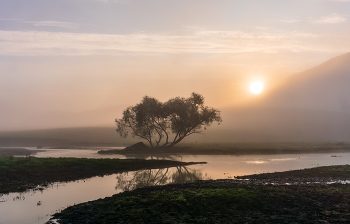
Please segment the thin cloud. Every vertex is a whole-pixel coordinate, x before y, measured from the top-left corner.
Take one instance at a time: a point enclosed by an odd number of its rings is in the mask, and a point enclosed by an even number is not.
[[[42,32],[32,31],[0,31],[0,55],[30,55],[34,56],[47,55],[111,55],[134,54],[147,55],[151,54],[196,53],[221,54],[234,53],[263,52],[267,53],[292,52],[299,52],[311,49],[310,45],[320,38],[318,35],[312,33],[277,31],[265,32],[261,31],[254,33],[245,32],[238,30],[229,31],[211,30],[197,30],[191,35],[174,35],[163,33],[157,34],[137,33],[126,35],[93,34],[83,33]]]
[[[347,22],[347,20],[346,16],[342,15],[339,15],[335,13],[328,16],[324,17],[323,17],[319,19],[314,20],[310,20],[311,23],[328,24],[336,24],[343,23]]]
[[[78,24],[67,22],[49,21],[26,21],[25,23],[33,24],[35,26],[39,26],[39,27],[43,26],[47,27],[58,27],[62,28],[73,29],[78,27]]]

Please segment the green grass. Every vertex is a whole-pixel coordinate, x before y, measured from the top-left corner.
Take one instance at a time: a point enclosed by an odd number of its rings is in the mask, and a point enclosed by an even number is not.
[[[162,186],[140,188],[129,192],[125,192],[101,199],[84,203],[69,207],[53,216],[62,224],[71,223],[201,223],[350,223],[350,185],[343,184],[324,185],[320,184],[308,185],[275,185],[238,183],[234,180],[211,180],[207,181],[199,181],[182,184],[173,184]],[[312,179],[316,174],[319,178],[340,177],[350,178],[350,165],[332,166],[276,173],[270,175],[279,178],[301,178]],[[263,178],[271,174],[261,174],[247,177]]]
[[[98,159],[76,158],[49,158],[23,157],[0,156],[0,193],[16,192],[47,185],[53,182],[64,181],[69,181],[88,178],[95,176],[105,175],[120,172],[137,170],[149,168],[160,168],[192,164],[182,162],[163,160],[119,159]]]
[[[272,180],[272,179],[279,180],[299,180],[303,179],[311,181],[320,180],[327,180],[331,179],[334,180],[341,179],[346,180],[350,179],[350,165],[335,165],[333,166],[328,166],[318,167],[300,170],[296,170],[281,172],[269,173],[249,175],[236,177],[238,179],[244,179],[265,180],[267,179]]]
[[[98,168],[96,169],[112,168],[121,169],[126,167],[130,163],[136,162],[132,160],[123,160],[117,161],[119,160],[105,159],[97,159],[75,158],[38,158],[30,156],[31,157],[20,157],[2,156],[0,159],[0,172],[15,172],[19,170],[25,170],[31,172],[35,171],[38,169],[59,169],[82,168],[84,169],[89,168]]]
[[[345,223],[350,221],[350,189],[344,186],[318,187],[284,186],[243,185],[214,181],[202,181],[202,182],[179,185],[171,185],[154,188],[145,188],[119,194],[106,198],[69,207],[60,213],[55,214],[53,218],[59,218],[61,224],[68,223],[321,223],[325,221],[332,223]]]

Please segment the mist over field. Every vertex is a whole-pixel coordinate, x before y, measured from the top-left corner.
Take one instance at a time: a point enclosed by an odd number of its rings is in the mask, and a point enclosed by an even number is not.
[[[201,134],[194,134],[183,141],[186,142],[270,142],[293,141],[350,141],[350,135],[350,89],[348,85],[350,81],[350,52],[327,61],[320,65],[300,73],[289,76],[279,85],[255,99],[236,107],[226,107],[220,108],[223,121],[220,125],[214,124]],[[70,141],[75,141],[85,144],[84,142],[90,142],[108,145],[126,145],[139,140],[130,138],[123,139],[115,132],[116,126],[111,119],[110,124],[103,126],[102,122],[99,127],[48,129],[33,131],[14,131],[10,132],[4,131],[0,133],[0,137],[20,137],[46,139],[65,139],[70,140],[63,144],[72,144]],[[110,114],[115,117],[122,116],[120,111],[118,115],[116,110],[107,109],[96,114],[100,116]],[[86,114],[79,118],[84,119],[90,115]],[[33,145],[39,144],[39,140],[32,142]],[[57,144],[62,144],[58,140]]]
[[[348,52],[350,48],[348,27],[349,19],[348,10],[350,1],[332,1],[328,0],[312,1],[244,1],[175,1],[99,1],[93,0],[68,2],[64,1],[45,2],[37,0],[27,1],[5,1],[0,12],[0,137],[23,137],[65,139],[122,144],[127,140],[120,139],[114,130],[116,126],[114,120],[122,117],[123,110],[140,102],[146,95],[164,102],[175,97],[188,97],[193,91],[205,96],[205,104],[220,110],[223,120],[219,127],[215,124],[201,135],[194,135],[185,140],[191,142],[210,141],[214,142],[255,141],[348,141],[350,137],[349,124],[349,87],[350,57]],[[256,82],[261,83],[263,91],[257,95],[249,89],[251,84]]]

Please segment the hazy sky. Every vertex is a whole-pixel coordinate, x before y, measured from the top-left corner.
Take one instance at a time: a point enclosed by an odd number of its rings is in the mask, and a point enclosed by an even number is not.
[[[114,119],[121,116],[122,110],[126,107],[138,103],[144,95],[153,96],[163,101],[176,96],[189,96],[192,91],[204,94],[208,105],[223,109],[233,106],[256,97],[249,92],[249,83],[261,79],[267,88],[287,76],[315,66],[333,57],[350,51],[350,0],[175,0],[1,0],[0,7],[0,130],[11,129],[96,125],[101,124],[113,124]]]

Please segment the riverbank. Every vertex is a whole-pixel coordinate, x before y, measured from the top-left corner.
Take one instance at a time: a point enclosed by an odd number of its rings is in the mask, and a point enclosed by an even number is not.
[[[41,189],[54,182],[65,182],[88,178],[96,176],[100,176],[127,171],[132,171],[145,169],[149,169],[170,167],[191,165],[196,163],[188,163],[175,161],[163,160],[119,159],[97,159],[75,158],[38,158],[31,156],[22,157],[4,156],[0,156],[0,193],[21,192],[31,189]]]
[[[119,149],[103,150],[98,151],[99,154],[115,154],[140,157],[169,155],[261,155],[284,154],[293,154],[324,153],[333,153],[350,152],[350,144],[341,142],[316,142],[306,143],[302,142],[296,143],[254,143],[244,142],[242,143],[208,143],[204,144],[198,143],[183,143],[170,148],[158,148],[140,149],[132,150],[128,149],[120,150]]]
[[[106,198],[84,203],[69,207],[59,213],[56,213],[53,217],[63,224],[68,223],[350,223],[350,186],[346,184],[328,184],[308,183],[289,185],[274,185],[267,182],[272,177],[262,174],[251,176],[241,176],[242,181],[236,180],[219,180],[199,181],[182,184],[175,184],[137,189],[133,191],[120,193]],[[276,178],[290,178],[306,180],[317,173],[318,177],[329,178],[335,176],[337,180],[350,178],[349,170],[350,166],[340,166],[319,167],[310,169],[277,173]]]
[[[265,183],[274,184],[297,184],[295,185],[325,184],[341,182],[350,184],[350,165],[338,165],[334,166],[327,166],[311,168],[310,169],[294,170],[282,172],[266,173],[241,176],[236,176],[235,179],[245,180],[249,180],[250,182],[267,184]]]

